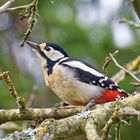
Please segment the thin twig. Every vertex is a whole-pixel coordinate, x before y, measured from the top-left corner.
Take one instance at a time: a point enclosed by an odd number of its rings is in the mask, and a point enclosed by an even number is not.
[[[130,20],[124,18],[120,20],[119,23],[127,23],[129,25],[138,29],[140,29],[140,24],[134,22]]]
[[[139,70],[140,66],[140,56],[138,56],[130,62],[124,67],[129,71]],[[121,69],[119,72],[117,72],[114,76],[113,75],[111,79],[117,83],[118,83],[125,79],[126,76],[126,72],[125,71]]]
[[[121,125],[119,121],[117,124],[116,122],[115,133],[116,131],[115,140],[121,140],[120,133],[120,129]]]
[[[109,132],[111,127],[114,122],[114,120],[115,120],[117,116],[116,115],[116,111],[115,111],[109,120],[110,121],[107,121],[105,126],[102,131],[103,132],[102,136],[102,140],[107,140],[109,135]]]
[[[22,6],[13,7],[5,9],[3,12],[8,12],[16,10],[21,10],[25,9],[30,5],[20,5]]]
[[[36,85],[34,85],[32,89],[32,91],[26,105],[28,106],[26,107],[31,107],[36,97],[37,89],[38,91],[38,86]]]
[[[111,117],[110,118],[107,122],[102,130],[103,134],[102,132],[102,140],[107,140],[108,138],[110,129],[113,123],[114,125],[115,122],[119,122],[119,115],[118,115],[120,110],[121,100],[117,99],[119,100],[116,100],[115,106],[115,110]]]
[[[106,75],[107,72],[106,71],[107,68],[110,63],[111,63],[112,59],[109,57],[111,56],[107,57],[106,56],[105,62],[102,68],[102,72]],[[116,56],[117,55],[119,51],[117,50],[113,53],[112,54],[115,58]]]
[[[37,9],[38,4],[38,0],[33,0],[31,4],[27,7],[25,12],[22,16],[22,19],[28,17],[29,17],[28,22],[29,24],[27,30],[24,34],[22,41],[21,41],[19,46],[22,47],[24,46],[24,44],[29,36],[33,30],[34,27],[37,22],[38,18],[38,7]]]
[[[26,104],[26,105],[28,108],[31,107],[36,97],[37,92],[38,88],[38,86],[36,85],[34,85],[30,94],[30,96]],[[28,125],[29,127],[29,122],[28,121],[24,121],[22,125],[22,128],[27,129]]]
[[[16,0],[8,0],[7,2],[0,7],[0,14],[6,11],[15,1]]]
[[[133,85],[135,87],[139,87],[140,85],[140,83],[134,82],[129,84]]]
[[[19,96],[17,92],[11,79],[9,75],[9,74],[8,70],[7,72],[1,72],[0,75],[0,79],[4,79],[5,80],[7,85],[10,92],[10,95],[15,99],[19,109],[25,109],[25,99],[23,97]]]
[[[111,53],[109,54],[111,58],[117,67],[124,71],[132,77],[134,77],[132,78],[136,80],[134,81],[140,82],[140,79],[135,76],[134,74],[123,67],[119,64]]]

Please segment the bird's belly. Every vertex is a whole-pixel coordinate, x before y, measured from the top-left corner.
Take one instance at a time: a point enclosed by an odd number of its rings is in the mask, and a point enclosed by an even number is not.
[[[71,81],[64,80],[66,81],[60,81],[62,82],[58,84],[60,85],[55,86],[54,84],[51,88],[56,95],[60,97],[63,101],[67,102],[73,105],[86,105],[91,99],[95,99],[100,97],[102,89],[93,85],[89,85],[85,83],[83,83],[79,81],[75,82]]]
[[[53,70],[53,74],[48,77],[50,78],[47,78],[47,82],[49,87],[51,88],[54,93],[64,101],[69,103],[73,105],[86,105],[91,99],[95,99],[100,97],[101,96],[101,92],[103,89],[97,86],[92,85],[84,83],[75,78],[75,77],[72,72],[67,73],[67,69],[56,66]]]
[[[81,82],[74,84],[76,83],[67,84],[66,80],[65,83],[63,83],[56,87],[52,88],[52,89],[56,95],[60,97],[60,98],[66,102],[67,102],[73,105],[86,105],[91,99],[95,99],[100,97],[101,93],[101,89],[93,86],[91,87],[90,88],[88,84],[82,83]]]

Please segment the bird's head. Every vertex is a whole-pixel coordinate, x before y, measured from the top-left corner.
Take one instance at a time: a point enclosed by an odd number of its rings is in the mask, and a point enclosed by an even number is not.
[[[68,57],[67,53],[65,52],[63,48],[56,44],[52,43],[45,43],[37,44],[33,42],[29,41],[26,41],[26,42],[37,54],[38,55],[41,57],[46,58],[44,59],[48,59],[52,61],[57,61],[65,57]]]

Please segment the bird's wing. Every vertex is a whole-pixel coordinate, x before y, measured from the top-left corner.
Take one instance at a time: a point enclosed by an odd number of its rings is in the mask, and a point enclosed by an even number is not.
[[[104,88],[113,90],[117,91],[121,93],[125,93],[128,94],[115,83],[110,79],[96,70],[93,66],[85,62],[75,59],[71,58],[67,58],[67,59],[61,61],[59,64],[69,68],[75,72],[75,75],[78,80],[85,83],[98,86]]]

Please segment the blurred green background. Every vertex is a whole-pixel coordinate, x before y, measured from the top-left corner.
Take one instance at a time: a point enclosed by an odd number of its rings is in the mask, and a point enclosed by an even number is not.
[[[139,46],[140,44],[140,39],[139,41],[140,34],[139,30],[135,29],[131,27],[126,24],[119,24],[119,20],[125,17],[126,18],[132,20],[138,21],[138,19],[133,10],[133,9],[128,1],[117,0],[113,1],[107,0],[73,0],[75,1],[67,0],[39,0],[39,18],[38,23],[30,36],[30,40],[38,43],[47,42],[53,42],[63,46],[70,56],[78,58],[88,62],[94,65],[100,72],[106,57],[110,52],[114,52],[117,48],[120,51],[117,59],[120,64],[125,65],[139,54],[140,50]],[[5,13],[0,15],[0,71],[10,71],[10,75],[19,94],[26,98],[27,102],[32,93],[36,92],[36,97],[31,107],[51,107],[57,103],[61,100],[53,94],[45,85],[45,84],[40,66],[39,61],[34,53],[26,44],[22,49],[18,47],[19,43],[22,39],[23,35],[27,28],[27,20],[20,21],[19,11],[12,11],[14,12]],[[4,81],[0,81],[0,109],[11,108],[15,108],[16,104],[14,100],[10,97]],[[121,132],[123,140],[132,140],[135,136],[135,140],[139,140],[140,134],[137,130],[140,130],[140,126],[134,120],[132,126],[127,127],[123,127]],[[133,78],[127,77],[124,81],[120,83],[120,86],[125,89],[130,93],[136,90],[128,83],[133,82]],[[119,69],[114,66],[114,64],[111,64],[108,69],[107,73],[109,77],[116,73]],[[29,3],[32,1],[27,0],[23,1],[19,1],[12,6],[15,6]],[[111,139],[114,140],[114,133],[112,130],[112,135]],[[1,6],[6,0],[1,0],[0,2]]]

